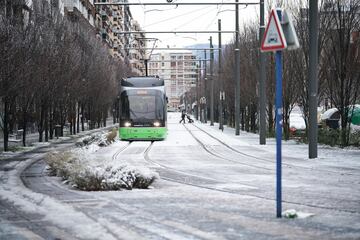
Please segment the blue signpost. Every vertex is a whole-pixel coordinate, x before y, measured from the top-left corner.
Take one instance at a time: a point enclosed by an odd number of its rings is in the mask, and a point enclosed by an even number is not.
[[[276,174],[277,172],[276,181],[276,203],[277,209],[276,214],[278,218],[281,218],[282,208],[282,131],[283,119],[282,96],[282,51],[276,51],[275,67],[276,69],[276,98],[275,102],[276,114]],[[281,22],[281,14],[281,10],[277,10],[278,17]]]
[[[277,51],[276,54],[276,171],[277,175],[276,180],[276,193],[277,205],[276,203],[277,209],[277,217],[281,217],[282,208],[281,204],[282,200],[282,190],[281,192],[282,186],[282,166],[281,168],[282,162],[282,127],[283,123],[282,119],[283,115],[282,110],[282,55],[281,51]]]
[[[282,13],[280,9],[276,10],[271,11],[269,20],[264,36],[261,48],[262,51],[275,51],[276,85],[276,92],[275,107],[276,111],[275,115],[276,119],[276,216],[281,219],[282,209],[282,144],[282,131],[283,119],[282,96],[282,50],[286,48],[287,44],[283,33],[282,28],[280,23],[282,18]]]

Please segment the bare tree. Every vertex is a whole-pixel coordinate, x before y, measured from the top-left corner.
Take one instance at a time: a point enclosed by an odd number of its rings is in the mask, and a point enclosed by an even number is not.
[[[359,94],[360,84],[360,80],[359,67],[360,57],[358,53],[360,45],[359,40],[355,34],[359,32],[360,28],[360,0],[342,1],[329,1],[325,2],[321,12],[322,15],[328,25],[326,33],[327,38],[322,57],[322,70],[326,76],[324,84],[326,88],[326,94],[334,105],[338,110],[341,116],[341,145],[346,146],[349,142],[349,120],[348,115],[352,110],[351,106],[355,104]]]
[[[36,123],[39,134],[39,142],[53,137],[55,125],[60,125],[62,135],[65,124],[70,122],[70,132],[75,135],[79,130],[79,122],[81,117],[83,131],[85,118],[92,121],[92,125],[105,126],[108,112],[117,96],[117,85],[120,78],[131,71],[121,60],[112,58],[107,48],[101,40],[96,37],[95,30],[80,23],[70,22],[46,1],[34,0],[30,18],[25,25],[22,17],[13,13],[23,11],[16,8],[7,9],[9,1],[4,8],[0,4],[0,52],[1,56],[0,63],[2,67],[0,71],[1,125],[4,135],[4,151],[8,150],[8,140],[9,132],[18,127],[23,128],[23,142],[25,146],[27,125]],[[20,2],[23,7],[23,0],[17,0],[10,2],[15,4]]]

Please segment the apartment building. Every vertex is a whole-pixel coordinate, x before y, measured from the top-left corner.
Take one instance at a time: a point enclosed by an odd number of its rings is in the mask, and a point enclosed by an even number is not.
[[[93,3],[93,0],[51,0],[54,1],[58,1],[60,12],[67,16],[71,21],[75,22],[79,22],[83,24],[83,26],[87,26],[90,28],[95,28],[96,24],[96,14],[95,7]]]
[[[120,59],[131,66],[134,73],[138,75],[143,75],[144,71],[144,65],[143,60],[145,57],[145,50],[143,49],[146,45],[144,39],[145,35],[141,33],[131,34],[124,34],[120,32],[141,31],[140,25],[132,18],[131,12],[129,6],[113,5],[103,5],[98,7],[97,6],[98,13],[96,17],[96,26],[100,36],[107,44],[110,50],[109,50],[112,56]],[[127,2],[127,0],[115,0],[112,2]]]
[[[138,22],[134,20],[132,20],[131,29],[132,32],[138,32],[140,33],[134,33],[130,34],[130,39],[129,37],[130,43],[129,45],[130,49],[129,53],[130,55],[130,63],[132,67],[134,73],[138,75],[144,75],[145,70],[144,59],[146,58],[145,51],[146,43],[145,34],[140,32],[141,31],[141,30],[140,26]]]
[[[190,51],[183,51],[181,52],[164,52],[151,55],[148,67],[149,67],[149,75],[158,75],[165,80],[165,85],[166,91],[169,101],[169,106],[177,108],[180,104],[181,97],[193,87],[195,87],[197,76],[197,64],[196,56]]]

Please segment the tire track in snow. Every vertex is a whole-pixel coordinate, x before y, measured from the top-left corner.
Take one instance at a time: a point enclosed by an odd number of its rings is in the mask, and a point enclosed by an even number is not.
[[[175,169],[159,163],[153,160],[149,157],[149,153],[153,145],[153,140],[144,153],[144,159],[149,162],[154,164],[163,169],[167,170],[169,174],[173,173],[177,173],[182,175],[183,179],[177,179],[173,177],[166,177],[162,176],[161,179],[168,181],[204,189],[220,192],[239,195],[243,196],[247,196],[274,202],[277,200],[273,197],[269,197],[251,193],[246,192],[241,192],[232,190],[222,189],[214,187],[193,183],[185,180],[205,180],[210,181],[212,180],[218,183],[220,182],[216,180],[209,178],[205,178],[197,175],[189,174],[185,172],[181,171]],[[331,207],[309,203],[303,203],[295,201],[283,200],[282,202],[284,203],[321,209],[338,211],[341,212],[345,212],[355,214],[359,214],[360,212],[353,210],[344,209]],[[238,162],[239,161],[230,160],[211,152],[206,146],[206,145],[193,135],[193,133],[184,125],[185,129],[193,136],[206,151],[212,155],[219,157],[223,159],[241,164],[243,164]],[[264,169],[268,170],[268,169],[256,166],[249,165],[254,168]],[[244,185],[253,188],[257,188],[256,186]],[[221,140],[214,138],[220,142]],[[248,165],[247,163],[243,165]]]

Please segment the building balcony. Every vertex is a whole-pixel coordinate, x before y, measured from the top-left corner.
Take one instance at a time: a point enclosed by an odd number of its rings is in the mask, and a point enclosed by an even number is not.
[[[106,16],[107,18],[107,14],[105,10],[100,10],[99,14],[101,15],[99,16]]]

